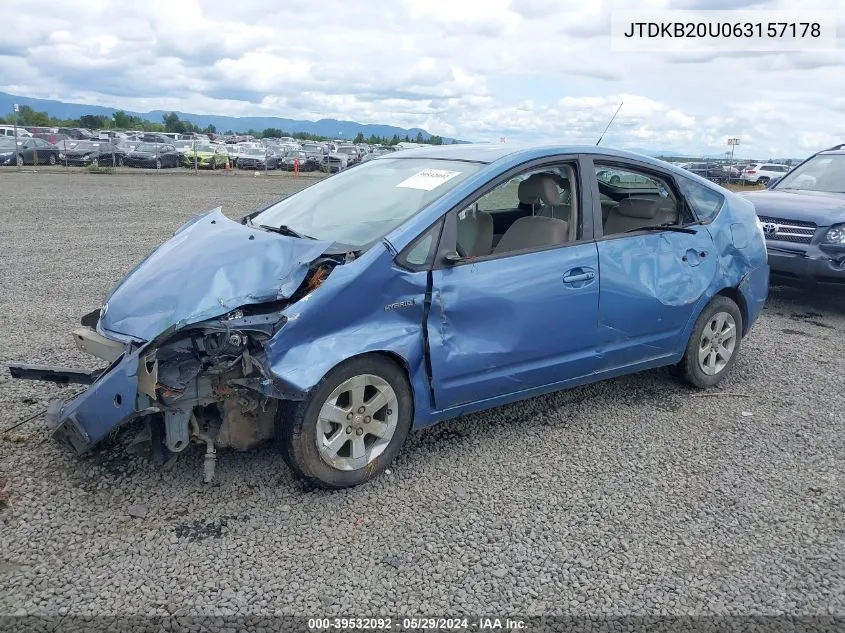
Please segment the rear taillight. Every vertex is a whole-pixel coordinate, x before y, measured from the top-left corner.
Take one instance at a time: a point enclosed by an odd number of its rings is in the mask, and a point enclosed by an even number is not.
[[[754,170],[746,170],[745,173],[751,175],[755,174],[757,172]]]

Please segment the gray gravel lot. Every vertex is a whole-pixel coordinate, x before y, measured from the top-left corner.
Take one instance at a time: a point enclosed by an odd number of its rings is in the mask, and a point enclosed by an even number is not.
[[[270,446],[247,454],[220,452],[215,485],[201,484],[202,450],[191,451],[162,470],[125,453],[121,441],[84,459],[75,459],[49,437],[39,419],[0,439],[0,489],[7,488],[0,512],[0,613],[81,614],[264,613],[323,614],[752,614],[845,614],[845,379],[845,296],[775,289],[721,394],[703,396],[678,384],[664,371],[654,371],[577,389],[470,416],[412,435],[389,474],[357,489],[332,493],[302,489]],[[220,205],[233,217],[254,210],[311,179],[230,177],[222,174],[112,175],[1,172],[0,177],[0,366],[15,360],[91,365],[88,358],[76,352],[68,332],[140,258],[194,214]],[[77,389],[12,381],[0,368],[0,429],[39,411],[50,397]]]

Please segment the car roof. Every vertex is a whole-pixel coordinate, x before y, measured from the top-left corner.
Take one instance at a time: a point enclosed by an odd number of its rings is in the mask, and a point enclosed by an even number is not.
[[[514,159],[523,158],[527,160],[548,155],[563,154],[586,154],[633,159],[665,168],[669,163],[641,154],[590,145],[561,145],[499,144],[491,143],[489,144],[458,144],[434,146],[425,146],[417,148],[406,149],[390,154],[390,158],[428,158],[476,162],[490,164],[507,157]]]

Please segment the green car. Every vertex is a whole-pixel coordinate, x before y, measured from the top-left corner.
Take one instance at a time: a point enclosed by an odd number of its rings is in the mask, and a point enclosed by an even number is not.
[[[224,168],[228,159],[228,153],[224,148],[205,143],[199,143],[193,148],[189,148],[182,151],[182,160],[184,167],[193,168],[196,160],[196,164],[197,168],[210,169]]]

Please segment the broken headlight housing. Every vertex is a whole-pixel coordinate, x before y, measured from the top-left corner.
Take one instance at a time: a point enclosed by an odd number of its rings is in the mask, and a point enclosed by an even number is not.
[[[845,246],[845,222],[831,226],[826,233],[822,241],[825,244]]]

